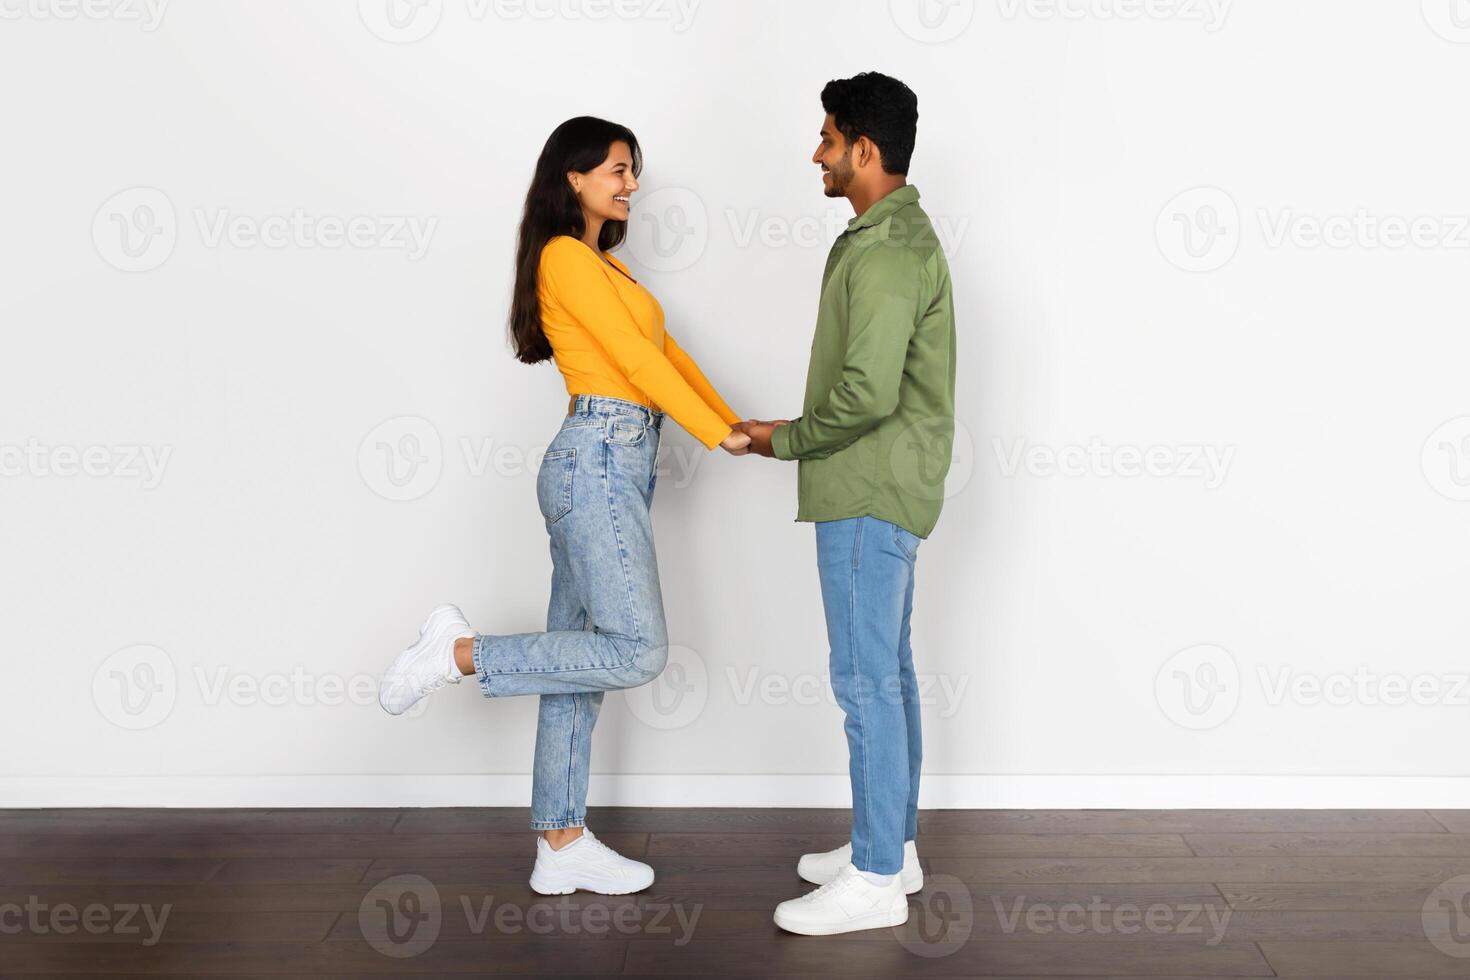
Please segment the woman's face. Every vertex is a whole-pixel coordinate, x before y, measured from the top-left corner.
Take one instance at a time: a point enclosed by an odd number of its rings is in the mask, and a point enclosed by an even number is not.
[[[634,175],[631,149],[626,142],[618,141],[610,145],[608,157],[597,168],[585,173],[572,172],[567,175],[587,217],[610,221],[627,221],[630,213],[630,197],[638,188],[638,181]]]

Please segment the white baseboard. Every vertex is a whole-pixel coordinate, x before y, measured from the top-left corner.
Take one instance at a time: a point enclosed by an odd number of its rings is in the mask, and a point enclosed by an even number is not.
[[[1139,808],[1470,808],[1470,776],[1162,775],[1103,774],[989,775],[926,775],[920,805],[928,808],[1084,809]],[[0,808],[71,807],[361,807],[527,806],[530,775],[332,775],[0,777]],[[588,795],[591,805],[660,806],[845,807],[851,805],[847,775],[594,774]]]

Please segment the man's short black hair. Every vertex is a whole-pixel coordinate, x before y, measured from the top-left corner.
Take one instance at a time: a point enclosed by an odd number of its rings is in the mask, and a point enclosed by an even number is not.
[[[915,143],[918,114],[916,94],[899,80],[877,72],[864,72],[849,78],[829,81],[821,92],[823,110],[832,115],[837,128],[849,143],[865,135],[879,147],[884,171],[890,174],[907,175]]]

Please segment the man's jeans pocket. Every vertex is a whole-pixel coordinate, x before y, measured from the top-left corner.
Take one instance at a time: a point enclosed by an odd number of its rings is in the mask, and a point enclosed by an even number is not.
[[[922,539],[903,528],[897,525],[893,525],[895,542],[900,551],[911,561],[916,560],[918,547]]]

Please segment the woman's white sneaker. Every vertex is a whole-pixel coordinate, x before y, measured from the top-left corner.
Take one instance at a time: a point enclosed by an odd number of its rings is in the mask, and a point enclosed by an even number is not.
[[[774,924],[787,931],[805,935],[830,935],[869,929],[894,927],[904,924],[908,918],[908,906],[900,877],[893,876],[887,885],[876,885],[865,879],[850,862],[837,872],[831,881],[805,896],[781,903],[774,912]]]
[[[422,698],[448,684],[458,684],[462,677],[453,657],[456,639],[476,635],[457,606],[444,603],[433,610],[421,628],[418,640],[399,655],[385,672],[380,683],[379,701],[384,710],[393,715],[403,714]]]
[[[852,849],[850,842],[829,852],[805,854],[799,860],[797,870],[801,879],[820,886],[832,880],[841,869],[852,862]],[[923,873],[920,866],[914,841],[906,841],[904,845],[904,860],[900,876],[905,894],[915,894],[923,889]]]
[[[592,832],[585,829],[581,836],[559,849],[553,849],[543,835],[537,838],[537,857],[529,883],[532,890],[543,895],[569,894],[579,889],[609,895],[630,894],[647,888],[654,882],[654,871],[649,865],[624,857],[598,840]]]

